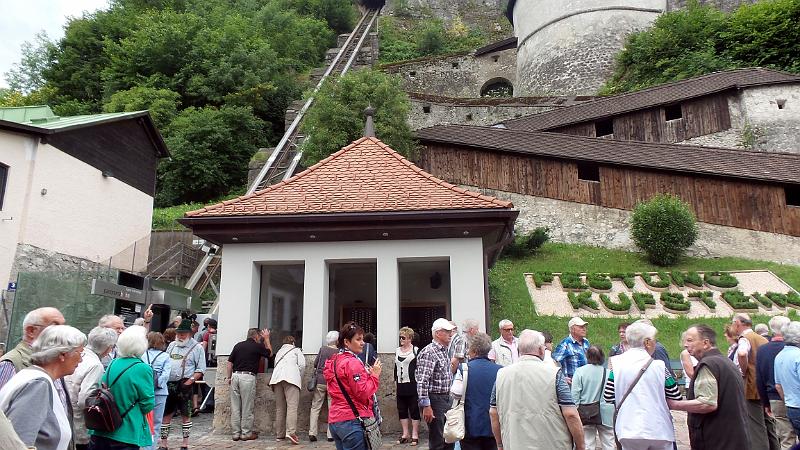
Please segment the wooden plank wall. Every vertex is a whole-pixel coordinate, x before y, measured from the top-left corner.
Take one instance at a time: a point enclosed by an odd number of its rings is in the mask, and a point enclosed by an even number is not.
[[[612,208],[632,210],[637,202],[646,200],[658,193],[673,193],[691,204],[699,220],[703,222],[761,231],[800,236],[800,207],[786,206],[783,185],[765,184],[737,180],[607,166],[600,166],[600,182],[583,181],[577,178],[577,165],[568,161],[546,159],[530,156],[462,148],[439,144],[428,144],[420,154],[420,166],[435,176],[453,183],[588,204],[596,204]]]
[[[729,94],[718,94],[693,100],[686,101],[681,104],[682,110],[682,119],[666,121],[663,107],[657,107],[619,115],[613,118],[614,138],[622,140],[633,140],[651,142],[672,143],[703,135],[714,133],[731,128],[731,120],[728,106]],[[595,137],[594,121],[552,129],[552,131],[565,134]]]

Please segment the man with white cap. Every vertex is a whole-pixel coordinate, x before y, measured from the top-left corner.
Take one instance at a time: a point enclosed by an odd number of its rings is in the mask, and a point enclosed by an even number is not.
[[[586,352],[590,346],[590,342],[587,338],[587,327],[588,323],[579,317],[572,317],[568,323],[569,335],[561,341],[552,353],[552,359],[556,362],[561,365],[566,381],[571,384],[571,380],[576,370],[587,363],[586,356]]]
[[[428,423],[429,433],[429,449],[434,450],[446,449],[450,450],[454,448],[454,444],[445,443],[443,434],[445,419],[445,414],[450,408],[450,402],[449,391],[452,383],[453,375],[450,369],[450,359],[448,355],[448,348],[455,325],[446,319],[440,318],[435,320],[432,326],[432,342],[422,349],[417,356],[417,365],[415,377],[417,383],[418,403],[422,410],[423,419]]]

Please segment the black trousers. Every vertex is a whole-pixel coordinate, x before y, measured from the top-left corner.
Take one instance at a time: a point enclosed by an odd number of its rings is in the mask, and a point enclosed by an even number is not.
[[[496,442],[494,437],[477,437],[473,438],[466,438],[460,441],[460,445],[462,450],[497,450]]]
[[[445,414],[451,407],[451,402],[449,394],[430,394],[429,396],[435,419],[428,424],[429,430],[429,450],[454,450],[454,444],[449,444],[445,443],[443,435],[444,425],[446,421]]]
[[[89,450],[138,450],[140,446],[131,444],[116,441],[105,437],[93,435],[90,439],[88,446]]]

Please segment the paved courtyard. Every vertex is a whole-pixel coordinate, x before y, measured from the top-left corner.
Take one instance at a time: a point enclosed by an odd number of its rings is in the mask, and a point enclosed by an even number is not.
[[[239,449],[243,450],[282,449],[296,448],[301,449],[308,449],[312,448],[329,449],[335,448],[334,444],[325,440],[324,434],[320,434],[321,440],[313,443],[308,440],[307,434],[298,434],[301,440],[300,445],[292,445],[290,441],[276,442],[274,435],[260,436],[257,440],[232,442],[230,435],[217,435],[211,432],[213,414],[202,414],[194,419],[193,435],[190,441],[190,449]],[[686,414],[682,412],[672,412],[675,423],[679,450],[689,450],[688,431],[686,425]],[[384,444],[382,448],[391,449],[410,449],[414,448],[427,449],[426,433],[420,436],[419,446],[413,448],[407,444],[396,444],[400,435],[394,434],[384,436]],[[169,444],[170,449],[178,450],[180,446],[180,439],[174,428]]]

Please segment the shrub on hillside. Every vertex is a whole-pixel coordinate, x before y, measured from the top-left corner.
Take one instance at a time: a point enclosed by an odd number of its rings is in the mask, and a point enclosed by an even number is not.
[[[637,246],[644,251],[650,261],[658,265],[666,266],[676,263],[684,253],[686,248],[693,244],[697,237],[698,231],[695,217],[689,205],[674,195],[668,194],[660,194],[655,196],[648,201],[637,204],[632,215],[632,237]]]
[[[538,227],[532,231],[524,234],[517,235],[512,243],[508,244],[503,251],[503,256],[507,256],[517,258],[528,256],[534,254],[543,244],[549,240],[549,228],[545,227]]]

